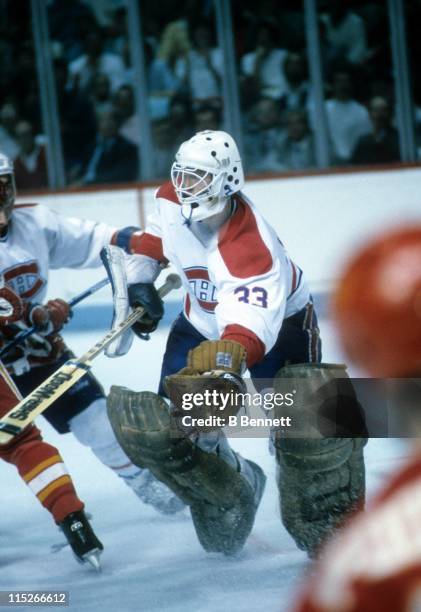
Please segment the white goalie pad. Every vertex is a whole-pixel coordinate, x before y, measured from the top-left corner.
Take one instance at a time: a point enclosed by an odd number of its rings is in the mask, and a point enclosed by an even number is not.
[[[114,309],[112,325],[112,329],[114,329],[127,318],[131,311],[128,298],[126,268],[125,263],[125,255],[122,249],[118,247],[109,245],[101,250],[101,258],[105,267],[111,283],[113,295],[113,301]],[[113,343],[109,345],[105,352],[106,356],[112,358],[124,355],[129,351],[135,335],[130,327],[129,329],[118,337]]]

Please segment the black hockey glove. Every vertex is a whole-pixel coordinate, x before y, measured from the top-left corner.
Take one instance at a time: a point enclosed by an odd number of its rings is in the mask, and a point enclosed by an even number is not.
[[[128,287],[129,305],[134,308],[140,306],[146,309],[146,314],[132,326],[133,331],[144,340],[144,335],[155,331],[164,313],[163,303],[153,283],[136,283]]]

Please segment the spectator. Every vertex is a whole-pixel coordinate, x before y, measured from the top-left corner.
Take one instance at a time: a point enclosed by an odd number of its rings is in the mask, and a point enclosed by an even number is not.
[[[60,119],[61,136],[67,180],[70,183],[80,178],[82,170],[86,165],[91,150],[95,143],[96,131],[96,118],[93,106],[89,99],[81,93],[67,87],[68,77],[68,69],[65,60],[57,59],[54,64],[58,103]]]
[[[92,86],[91,99],[95,109],[96,114],[98,115],[105,111],[111,110],[112,106],[110,95],[111,90],[110,81],[107,75],[102,73],[98,73],[94,76]]]
[[[137,148],[131,143],[123,137],[118,134],[118,123],[114,113],[108,111],[101,114],[99,120],[97,141],[86,169],[86,173],[84,179],[84,184],[123,182],[135,181],[138,176],[138,161]]]
[[[10,103],[4,103],[0,110],[0,150],[8,157],[13,160],[15,159],[19,152],[19,146],[16,140],[14,132],[17,119],[17,112],[15,106]]]
[[[280,126],[280,117],[281,115],[278,103],[271,98],[261,98],[257,103],[252,110],[250,126],[246,132],[244,141],[247,167],[248,171],[258,172],[267,171],[280,171],[283,167],[278,157],[278,148],[282,138],[282,130]]]
[[[48,180],[45,147],[37,142],[34,134],[33,127],[28,121],[20,121],[17,125],[15,130],[17,141],[19,145],[19,153],[14,162],[15,179],[21,189],[36,189],[48,186]]]
[[[287,116],[286,130],[286,134],[284,138],[281,142],[278,149],[278,157],[284,170],[301,170],[313,167],[315,166],[315,158],[313,138],[309,128],[306,112],[298,109],[289,112]]]
[[[11,44],[7,37],[7,24],[2,23],[0,26],[0,56],[2,59],[2,69],[0,72],[0,95],[4,95],[7,91],[9,87],[9,83],[13,76],[13,49]]]
[[[16,54],[13,62],[14,76],[10,84],[10,91],[13,92],[15,106],[18,115],[24,117],[33,124],[35,131],[40,131],[40,100],[38,82],[38,78],[35,63],[35,51],[31,40],[21,40],[16,47]],[[16,119],[13,122],[13,133],[16,126]]]
[[[195,131],[198,132],[206,130],[221,130],[221,113],[219,109],[217,109],[210,105],[203,105],[196,109],[195,114]]]
[[[395,162],[400,160],[398,133],[391,123],[392,119],[390,106],[386,99],[381,97],[374,97],[370,102],[369,108],[373,129],[371,133],[361,137],[356,146],[352,158],[352,163],[357,164],[370,164]]]
[[[176,63],[175,73],[178,77],[188,88],[189,93],[194,103],[202,103],[206,101],[215,105],[220,106],[221,85],[220,86],[223,69],[223,57],[221,49],[213,46],[213,31],[210,25],[207,21],[202,21],[195,24],[191,29],[192,47],[185,58],[179,58]]]
[[[84,53],[69,64],[69,71],[73,86],[84,92],[90,93],[94,77],[98,73],[102,73],[107,75],[110,81],[112,91],[116,91],[123,81],[125,68],[123,61],[118,55],[111,53],[104,52],[104,39],[102,30],[98,28],[94,28],[87,35],[84,42]]]
[[[169,116],[171,131],[175,142],[179,143],[189,139],[194,134],[193,113],[190,98],[180,95],[179,95],[172,98],[170,102],[169,112]]]
[[[351,98],[352,88],[352,82],[349,72],[342,70],[335,73],[333,77],[333,98],[326,102],[326,108],[328,125],[333,149],[335,163],[344,164],[349,162],[356,144],[361,136],[365,135],[371,131],[371,124],[368,112],[366,108]]]
[[[153,162],[154,178],[166,178],[170,172],[171,166],[174,160],[175,154],[179,145],[178,141],[174,139],[171,130],[171,125],[168,118],[153,122],[152,127],[153,149]]]
[[[366,28],[363,19],[360,17],[348,7],[346,2],[341,2],[337,0],[331,0],[330,7],[327,14],[322,17],[325,23],[327,40],[332,48],[332,58],[338,60],[346,61],[350,64],[360,64],[366,59],[367,53],[367,43]]]
[[[125,6],[121,6],[116,8],[112,11],[110,24],[108,26],[108,33],[106,45],[106,50],[122,57],[124,52],[125,46],[128,39],[127,28],[127,10]]]
[[[278,47],[279,34],[276,28],[269,22],[263,20],[258,27],[256,33],[256,46],[255,50],[243,56],[241,60],[241,67],[243,75],[252,83],[247,85],[248,90],[255,90],[259,96],[269,97],[279,99],[285,90],[285,79],[282,68],[287,51]]]
[[[129,85],[122,85],[115,94],[113,98],[113,110],[119,126],[119,135],[138,147],[139,141],[139,121],[137,113],[135,111],[135,105],[133,88]]]
[[[90,7],[84,2],[80,0],[53,0],[48,7],[49,32],[52,40],[59,41],[62,45],[66,62],[72,61],[82,53],[83,46],[83,42],[90,31],[97,26],[94,14]]]
[[[171,97],[181,90],[183,85],[183,81],[176,73],[176,66],[178,61],[184,62],[190,50],[190,44],[186,27],[183,21],[176,21],[168,24],[163,31],[156,58],[151,61],[148,74],[151,93],[154,96],[162,96]]]
[[[288,52],[283,61],[283,73],[285,81],[284,91],[281,97],[281,106],[288,111],[293,109],[300,108],[302,109],[307,107],[309,92],[309,84],[307,80],[307,72],[306,63],[302,54],[297,52]]]

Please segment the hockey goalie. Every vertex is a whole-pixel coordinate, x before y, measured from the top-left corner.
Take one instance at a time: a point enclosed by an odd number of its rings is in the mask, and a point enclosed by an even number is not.
[[[183,393],[217,389],[235,392],[241,390],[247,368],[257,389],[262,379],[277,381],[293,377],[315,380],[316,387],[346,376],[345,367],[321,365],[321,344],[315,309],[302,271],[291,259],[273,229],[243,192],[244,178],[242,163],[235,141],[223,131],[203,131],[180,145],[171,173],[171,179],[156,191],[155,212],[150,216],[145,232],[131,235],[129,251],[134,255],[126,267],[130,306],[143,305],[149,315],[133,327],[139,336],[152,333],[163,315],[163,305],[153,285],[164,265],[171,263],[181,278],[185,292],[184,308],[172,325],[165,351],[158,394],[113,387],[108,398],[108,412],[118,440],[134,464],[150,470],[189,506],[198,538],[206,551],[234,554],[243,547],[251,530],[266,480],[260,467],[233,450],[220,429],[196,434],[172,428],[173,418],[182,408],[180,404]],[[322,438],[298,440],[276,436],[275,441],[282,520],[299,547],[312,556],[348,511],[364,501],[363,438]],[[295,409],[305,411],[308,407],[305,401]]]

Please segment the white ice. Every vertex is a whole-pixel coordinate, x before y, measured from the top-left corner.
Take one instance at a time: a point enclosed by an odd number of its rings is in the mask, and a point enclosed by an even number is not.
[[[116,612],[214,612],[222,610],[233,612],[288,612],[299,582],[309,564],[304,553],[299,551],[283,527],[279,518],[274,458],[269,454],[266,439],[235,439],[232,445],[245,456],[261,464],[268,478],[266,489],[252,533],[242,553],[236,559],[205,553],[199,545],[187,511],[175,518],[165,518],[141,503],[123,483],[94,458],[90,451],[76,442],[70,433],[60,437],[42,418],[37,421],[46,439],[59,447],[87,510],[93,515],[93,526],[106,548],[102,557],[103,572],[99,575],[76,563],[67,547],[56,553],[51,553],[51,546],[61,541],[62,537],[50,517],[20,480],[14,468],[3,463],[0,467],[3,489],[0,530],[1,552],[0,590],[67,590],[70,595],[70,610]],[[149,343],[137,341],[128,356],[112,360],[102,356],[95,361],[94,372],[107,390],[112,383],[137,389],[156,389],[160,368],[160,363],[168,327],[153,335]],[[366,452],[369,497],[407,454],[407,448],[395,440],[377,440],[369,441]],[[87,332],[73,331],[66,334],[67,341],[77,355],[81,355],[105,333],[105,329]],[[328,320],[321,320],[325,361],[343,361]]]

